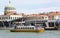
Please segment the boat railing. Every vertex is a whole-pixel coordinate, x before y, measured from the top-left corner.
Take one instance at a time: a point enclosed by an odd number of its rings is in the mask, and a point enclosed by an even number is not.
[[[32,29],[30,30],[35,29],[35,26],[17,26],[16,30],[17,29],[27,29],[25,30],[30,29]]]

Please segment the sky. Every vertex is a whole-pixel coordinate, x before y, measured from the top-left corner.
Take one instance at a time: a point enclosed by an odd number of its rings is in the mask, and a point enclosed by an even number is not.
[[[35,14],[36,12],[36,14],[44,12],[48,12],[55,11],[60,11],[60,0],[10,0],[12,5],[14,5],[15,9],[16,7],[17,13],[20,13],[31,14]],[[9,0],[0,0],[0,14],[3,14],[4,13],[4,9],[7,4],[9,4]]]

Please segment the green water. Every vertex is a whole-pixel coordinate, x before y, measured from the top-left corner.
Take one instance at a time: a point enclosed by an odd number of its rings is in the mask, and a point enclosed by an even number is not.
[[[40,33],[28,32],[11,32],[8,30],[0,30],[0,38],[60,38],[60,31],[45,31],[44,33]]]

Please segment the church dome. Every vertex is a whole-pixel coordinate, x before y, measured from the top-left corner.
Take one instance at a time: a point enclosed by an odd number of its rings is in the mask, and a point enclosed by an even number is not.
[[[16,9],[9,1],[9,4],[5,6],[4,11],[4,15],[6,15],[12,13],[16,13]]]
[[[9,4],[5,6],[5,10],[16,10],[14,6],[11,4]]]

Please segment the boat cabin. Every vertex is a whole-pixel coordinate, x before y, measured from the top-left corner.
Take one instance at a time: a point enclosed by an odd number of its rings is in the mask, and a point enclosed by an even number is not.
[[[17,29],[23,29],[27,30],[30,29],[31,30],[36,28],[33,26],[17,26],[16,30]]]

